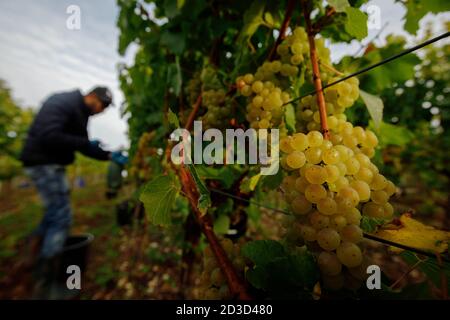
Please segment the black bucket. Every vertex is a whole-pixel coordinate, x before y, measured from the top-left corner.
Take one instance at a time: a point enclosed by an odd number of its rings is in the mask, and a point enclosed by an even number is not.
[[[63,250],[60,255],[60,259],[58,275],[58,280],[65,284],[66,280],[68,276],[67,271],[68,266],[75,265],[79,267],[82,275],[85,274],[86,269],[87,265],[89,248],[94,238],[93,234],[84,234],[80,235],[70,235],[66,240]]]

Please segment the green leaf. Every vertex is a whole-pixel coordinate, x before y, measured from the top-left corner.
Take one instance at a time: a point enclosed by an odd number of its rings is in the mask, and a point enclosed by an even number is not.
[[[172,206],[179,191],[179,186],[176,179],[171,176],[159,176],[154,179],[145,185],[141,193],[139,198],[144,205],[146,213],[148,214],[151,222],[156,225],[167,225],[171,223],[170,212]]]
[[[261,177],[261,174],[256,174],[258,175],[252,176],[249,180],[249,187],[250,191],[254,191]]]
[[[242,248],[242,254],[247,258],[251,260],[255,265],[260,266],[265,265],[270,262],[276,258],[285,256],[286,254],[284,247],[278,242],[273,240],[257,240],[246,243]]]
[[[354,36],[357,40],[361,40],[365,38],[368,34],[367,21],[367,15],[358,9],[351,7],[346,7],[345,10],[347,17],[347,19],[344,27],[346,32],[352,36]]]
[[[374,218],[366,216],[362,216],[361,222],[360,225],[361,229],[365,232],[372,233],[378,230],[379,227],[385,224],[386,220],[381,218]]]
[[[427,275],[427,276],[439,289],[442,285],[441,281],[441,275],[442,271],[446,276],[447,282],[447,287],[450,287],[450,263],[446,262],[443,262],[443,266],[441,268],[435,259],[427,258],[423,258],[427,260],[421,262],[418,266],[418,268]],[[414,265],[420,260],[415,253],[409,251],[405,251],[400,254],[405,261],[410,265]]]
[[[244,14],[244,25],[239,35],[237,42],[241,45],[245,45],[249,43],[250,39],[257,30],[260,25],[264,23],[263,17],[265,5],[264,1],[254,0],[250,6]]]
[[[278,188],[280,185],[283,179],[283,170],[278,170],[278,172],[274,175],[272,175],[264,176],[263,181],[262,179],[263,186],[273,190]]]
[[[385,122],[381,122],[379,129],[377,133],[380,140],[380,145],[384,146],[387,145],[395,145],[402,146],[406,145],[414,138],[414,134],[406,128],[399,125],[395,125],[389,124]],[[374,127],[373,121],[369,121],[369,126]]]
[[[164,5],[165,15],[170,19],[176,16],[179,12],[178,8],[179,9],[180,8],[179,3],[179,1],[175,0],[165,0],[164,3]]]
[[[296,131],[295,126],[296,128],[296,119],[295,112],[294,108],[292,104],[287,104],[289,105],[286,105],[285,113],[285,117],[286,127],[288,128],[289,132],[294,132]]]
[[[350,6],[347,0],[329,0],[327,1],[329,5],[335,8],[336,12],[345,12],[346,8]]]
[[[181,91],[182,85],[182,79],[181,70],[179,62],[179,58],[177,55],[176,60],[176,62],[169,65],[168,67],[167,82],[173,89],[176,96],[178,96]]]
[[[227,234],[230,224],[230,220],[229,216],[225,214],[221,214],[215,219],[213,228],[215,233],[218,234]]]
[[[416,1],[411,0],[404,3],[407,10],[406,14],[404,18],[405,20],[404,29],[410,33],[415,35],[419,27],[419,22],[428,12],[435,13],[450,11],[450,2],[448,1],[436,0]]]
[[[231,188],[232,186],[241,175],[243,170],[238,169],[234,166],[222,166],[218,168],[204,165],[200,165],[196,167],[196,168],[199,175],[202,179],[207,180],[215,180],[220,181],[225,189]]]
[[[170,124],[176,128],[180,128],[180,125],[179,120],[176,114],[169,108],[168,111],[168,118],[169,124]]]
[[[383,102],[379,97],[368,93],[362,90],[360,90],[360,95],[365,104],[370,115],[373,120],[374,125],[375,129],[377,129],[378,130],[382,121],[383,115],[383,111],[384,107]]]
[[[168,47],[174,54],[178,55],[182,54],[185,47],[185,39],[184,34],[180,33],[173,33],[167,30],[166,30],[162,33],[161,38],[161,44]]]

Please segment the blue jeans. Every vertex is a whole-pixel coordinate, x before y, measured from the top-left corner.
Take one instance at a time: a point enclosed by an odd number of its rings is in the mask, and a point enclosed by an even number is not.
[[[43,258],[50,258],[61,252],[68,234],[72,220],[72,215],[70,206],[69,191],[69,186],[65,176],[65,167],[60,165],[42,165],[25,168],[26,173],[29,175],[36,187],[45,207],[45,214],[40,224],[34,232],[34,235],[42,237],[42,245],[40,255]]]

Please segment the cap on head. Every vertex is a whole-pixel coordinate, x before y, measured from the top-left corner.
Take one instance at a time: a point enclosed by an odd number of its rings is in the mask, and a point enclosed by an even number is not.
[[[112,104],[112,94],[109,88],[100,86],[98,86],[91,90],[89,94],[95,94],[102,103],[104,107],[105,108]]]

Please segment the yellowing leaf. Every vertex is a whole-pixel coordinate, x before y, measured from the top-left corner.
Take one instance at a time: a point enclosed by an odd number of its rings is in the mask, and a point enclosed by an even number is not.
[[[450,232],[439,230],[424,224],[412,218],[410,214],[403,214],[400,218],[400,227],[396,229],[380,229],[375,235],[381,238],[394,242],[418,249],[420,249],[437,253],[441,253],[447,250],[448,246],[448,242],[450,239]],[[396,248],[392,248],[393,251],[399,252],[403,249]]]

